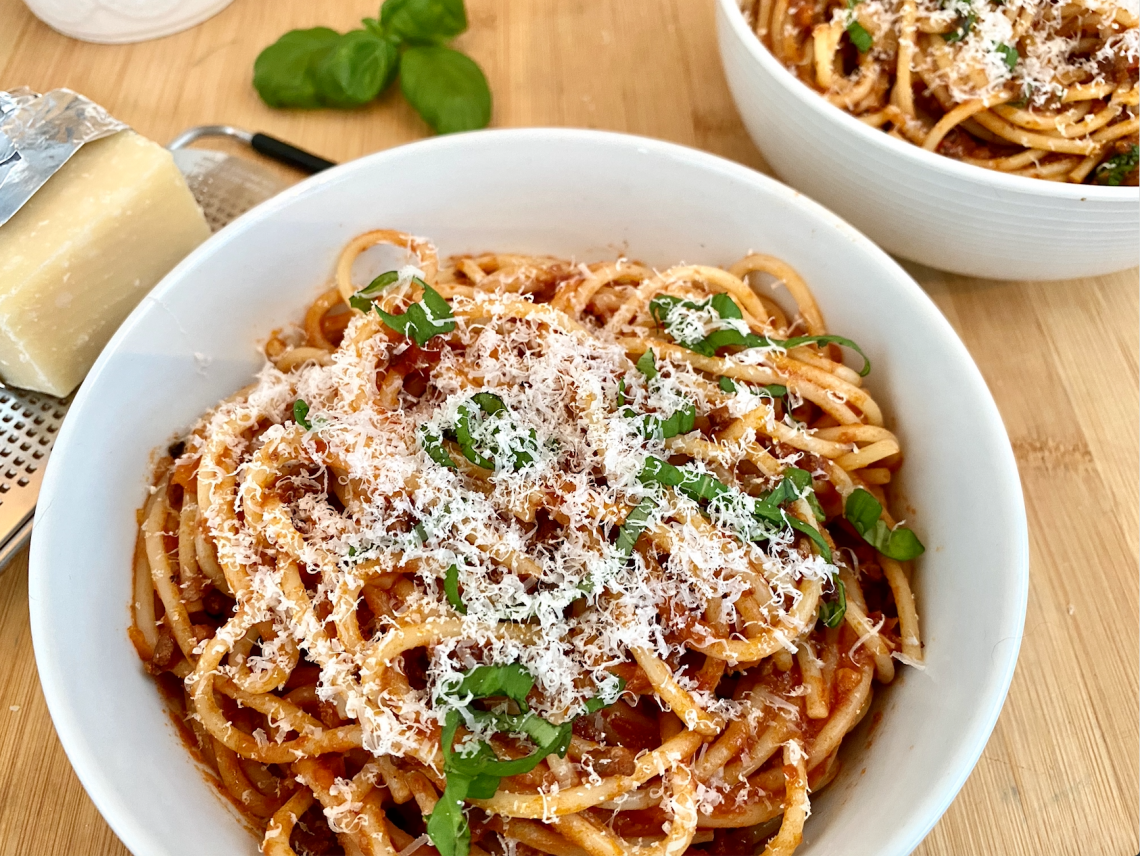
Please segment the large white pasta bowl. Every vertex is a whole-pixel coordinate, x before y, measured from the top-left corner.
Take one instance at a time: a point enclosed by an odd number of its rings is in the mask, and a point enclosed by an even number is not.
[[[443,254],[491,249],[597,260],[623,254],[658,266],[684,261],[726,265],[750,250],[778,255],[795,266],[812,286],[831,328],[859,341],[875,365],[868,381],[906,449],[905,506],[927,549],[914,578],[926,642],[927,670],[909,670],[877,697],[878,711],[849,740],[839,778],[814,799],[801,856],[906,856],[928,832],[968,777],[995,723],[1011,679],[1023,628],[1028,576],[1026,519],[1014,458],[994,402],[964,346],[923,290],[867,238],[810,200],[767,177],[707,154],[635,137],[569,130],[516,130],[438,138],[370,156],[303,182],[216,234],[176,268],[126,320],[85,380],[66,419],[48,467],[35,523],[29,575],[32,629],[42,685],[59,737],[87,791],[112,827],[136,856],[256,854],[256,840],[190,757],[127,638],[136,509],[146,496],[150,458],[217,402],[247,384],[262,361],[258,346],[272,329],[296,320],[329,280],[338,251],[352,235],[382,225],[433,238]]]
[[[783,66],[758,39],[746,21],[737,0],[715,0],[721,59],[731,91],[748,132],[770,165],[782,179],[846,218],[892,254],[938,268],[975,277],[1026,280],[1055,280],[1104,274],[1136,266],[1140,255],[1140,188],[1067,184],[1004,174],[931,153],[865,124],[824,99]]]

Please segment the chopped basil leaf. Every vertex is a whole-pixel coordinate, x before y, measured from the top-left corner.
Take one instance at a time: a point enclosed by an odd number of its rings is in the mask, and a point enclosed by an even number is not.
[[[763,523],[780,527],[788,526],[811,539],[826,562],[833,561],[830,546],[820,532],[814,527],[789,514],[779,506],[799,498],[810,484],[811,476],[805,471],[790,467],[776,488],[761,500],[740,494],[751,506],[752,516]],[[695,501],[713,501],[739,493],[710,474],[701,473],[684,466],[675,466],[650,455],[646,460],[638,479],[645,484],[658,484],[673,488]],[[797,488],[797,482],[805,486]]]
[[[1001,55],[1004,63],[1009,71],[1013,71],[1017,64],[1020,57],[1017,48],[1003,43],[996,44],[996,52]]]
[[[418,278],[413,278],[423,289],[422,301],[411,304],[403,314],[390,314],[376,308],[377,313],[386,325],[412,339],[421,347],[436,335],[453,331],[456,327],[451,308],[445,299],[428,284]]]
[[[836,575],[833,579],[834,585],[834,599],[824,599],[819,602],[819,619],[826,627],[834,629],[841,625],[845,616],[846,608],[846,598],[845,585]]]
[[[293,416],[295,422],[307,431],[312,431],[312,425],[308,419],[309,405],[304,401],[298,398],[293,405]]]
[[[655,379],[658,375],[658,371],[655,364],[655,358],[652,348],[645,351],[637,361],[635,365],[638,370],[649,380]]]
[[[845,504],[845,516],[864,540],[882,554],[898,561],[906,561],[921,555],[925,549],[912,530],[906,527],[897,527],[892,530],[881,518],[882,506],[871,493],[861,488],[856,488],[848,497]]]
[[[867,53],[873,45],[873,39],[870,33],[856,20],[852,20],[846,27],[846,31],[849,38],[852,43],[860,53]]]
[[[714,356],[721,347],[738,346],[746,348],[772,346],[789,349],[806,344],[826,345],[834,343],[852,349],[863,358],[864,364],[858,373],[865,378],[870,371],[870,360],[853,340],[837,335],[811,335],[795,337],[786,340],[772,339],[751,333],[746,334],[734,328],[717,330],[698,340],[687,339],[670,318],[678,307],[698,311],[709,308],[715,310],[722,319],[742,321],[742,312],[729,295],[720,292],[704,302],[696,303],[667,295],[659,295],[650,302],[651,313],[657,323],[682,346],[705,356]],[[785,394],[787,389],[781,385],[770,385],[782,388]]]
[[[625,406],[626,402],[626,398],[625,394],[626,388],[625,377],[619,379],[617,401],[617,405],[619,408]]]
[[[696,414],[695,406],[690,404],[675,412],[665,419],[650,415],[641,416],[641,433],[648,438],[668,439],[694,430]],[[628,418],[635,418],[636,414],[632,410],[627,408],[623,414]]]
[[[1099,185],[1114,186],[1120,186],[1131,172],[1136,170],[1140,162],[1140,148],[1135,143],[1126,151],[1107,159],[1096,167],[1094,174],[1094,182]]]
[[[350,306],[364,312],[370,311],[372,307],[372,299],[378,295],[390,285],[398,281],[399,277],[399,271],[389,271],[378,276],[368,285],[354,293],[349,300]]]
[[[525,700],[534,685],[534,679],[522,665],[515,663],[497,666],[478,666],[471,670],[459,683],[448,689],[448,694],[461,697],[469,694],[474,698],[483,698],[504,696],[516,702],[524,713],[529,709]]]
[[[971,8],[971,0],[965,0],[965,2],[949,2],[943,0],[942,7],[956,6],[960,9],[955,24],[955,29],[947,33],[942,34],[943,39],[949,43],[961,42],[970,33],[977,18],[976,14]],[[969,10],[964,16],[960,11],[963,6]]]
[[[445,573],[444,582],[444,591],[449,603],[460,615],[467,615],[467,609],[460,596],[458,586],[458,569],[457,565],[451,564]]]
[[[465,457],[477,466],[487,469],[496,469],[495,457],[500,456],[503,451],[495,441],[478,444],[472,432],[472,426],[481,424],[484,418],[507,411],[507,407],[500,397],[492,393],[482,392],[474,394],[469,402],[460,405],[454,431],[456,440]],[[538,450],[536,432],[531,428],[527,445],[528,449],[511,449],[513,469],[516,471],[533,462]],[[473,410],[470,404],[477,405],[478,411]],[[498,435],[497,427],[491,434]]]
[[[787,393],[787,386],[780,384],[769,384],[758,387],[757,391],[774,399],[784,397]],[[721,390],[730,394],[735,393],[739,388],[737,383],[733,379],[726,376],[723,376],[718,379],[718,385]]]
[[[772,343],[788,349],[806,344],[826,345],[834,343],[854,350],[865,361],[859,372],[860,377],[866,377],[871,369],[871,363],[869,359],[859,346],[851,339],[836,335],[801,336],[785,340],[772,340]]]
[[[646,497],[629,513],[620,528],[615,546],[618,552],[626,558],[630,557],[638,538],[647,527],[649,519],[657,506],[657,501],[651,497]]]
[[[679,344],[697,353],[707,356],[714,356],[719,348],[732,346],[755,347],[768,344],[763,338],[736,328],[743,325],[741,310],[728,294],[719,293],[699,303],[664,294],[658,295],[650,301],[650,311],[655,320]],[[713,310],[722,320],[741,321],[740,325],[732,326],[712,332],[699,339],[689,338],[673,318],[678,309],[693,311]]]
[[[426,453],[433,461],[441,466],[456,470],[457,466],[443,445],[441,439],[425,427],[421,427],[419,434],[420,443]]]
[[[446,786],[427,822],[427,833],[441,856],[467,856],[470,844],[470,833],[463,808],[465,799],[489,799],[496,793],[501,778],[531,771],[545,758],[553,753],[564,758],[572,738],[573,719],[558,726],[530,712],[525,699],[533,685],[533,677],[519,663],[502,666],[479,666],[472,670],[456,685],[448,689],[449,695],[475,699],[505,696],[518,704],[522,713],[515,715],[466,708],[465,713],[455,708],[447,712],[441,738]],[[478,722],[489,730],[526,736],[536,745],[536,750],[523,758],[501,760],[485,741],[470,741],[461,755],[453,750],[456,731],[464,718]],[[612,703],[597,697],[585,701],[586,714],[593,714]],[[624,688],[624,681],[618,681],[618,695]]]

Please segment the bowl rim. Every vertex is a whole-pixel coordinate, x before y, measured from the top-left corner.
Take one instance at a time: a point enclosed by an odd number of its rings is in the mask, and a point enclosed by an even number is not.
[[[979,415],[999,441],[998,477],[1006,486],[1014,525],[1009,537],[1014,592],[1001,619],[1003,657],[991,657],[986,705],[957,744],[929,797],[902,827],[903,836],[893,838],[898,854],[910,854],[943,816],[975,768],[989,740],[1008,695],[1023,638],[1029,587],[1029,537],[1024,497],[1012,447],[992,394],[964,343],[930,297],[900,265],[870,239],[821,204],[769,176],[709,152],[669,142],[617,132],[560,128],[521,128],[484,130],[429,138],[379,151],[307,178],[246,213],[195,249],[158,283],[115,332],[77,392],[71,410],[82,415],[97,378],[103,375],[120,348],[167,291],[176,288],[200,260],[237,241],[255,224],[274,218],[301,199],[320,192],[323,186],[357,171],[385,168],[387,161],[404,157],[409,149],[427,156],[503,140],[521,140],[537,146],[553,143],[631,150],[692,168],[711,171],[748,183],[803,210],[862,247],[916,299],[915,307],[924,322],[944,329],[962,370],[979,390],[982,406]],[[80,435],[78,419],[65,420],[55,444],[62,454],[50,457],[38,504],[29,562],[29,602],[31,631],[38,675],[52,721],[62,745],[84,789],[107,823],[133,853],[147,856],[151,836],[142,818],[121,798],[116,785],[91,754],[84,717],[66,702],[66,672],[55,664],[51,603],[45,591],[52,568],[39,544],[56,536],[58,514],[41,519],[40,510],[50,507],[55,493],[64,489],[74,435]]]
[[[798,100],[820,116],[867,143],[884,149],[922,168],[941,173],[952,179],[990,185],[1003,190],[1053,199],[1074,200],[1091,203],[1128,201],[1140,199],[1140,187],[1118,187],[1057,182],[1010,174],[970,164],[926,150],[916,145],[893,137],[860,121],[846,111],[831,103],[798,78],[777,59],[749,27],[737,0],[717,0],[718,6],[728,25],[756,63]]]

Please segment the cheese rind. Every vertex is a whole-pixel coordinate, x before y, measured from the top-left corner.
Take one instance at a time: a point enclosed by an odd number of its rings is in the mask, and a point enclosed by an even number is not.
[[[84,145],[0,230],[0,378],[11,385],[64,397],[78,385],[109,338],[137,303],[171,268],[209,235],[208,225],[168,151],[131,131],[125,131]]]

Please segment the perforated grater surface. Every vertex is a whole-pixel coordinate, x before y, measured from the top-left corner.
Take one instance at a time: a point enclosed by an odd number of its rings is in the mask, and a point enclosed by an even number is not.
[[[0,572],[27,543],[31,535],[34,512],[46,463],[73,396],[63,399],[0,385]],[[248,210],[283,190],[289,183],[267,168],[249,159],[209,150],[182,148],[200,137],[226,135],[252,144],[253,138],[260,137],[278,147],[277,151],[257,150],[307,172],[316,172],[333,164],[276,140],[225,126],[206,126],[188,130],[170,145],[175,162],[200,206],[212,232],[216,232]]]

